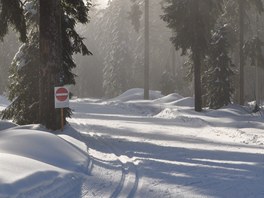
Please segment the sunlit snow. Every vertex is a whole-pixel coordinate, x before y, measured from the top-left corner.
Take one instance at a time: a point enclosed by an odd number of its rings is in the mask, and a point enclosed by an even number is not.
[[[6,121],[0,122],[0,188],[0,197],[101,197],[188,197],[212,197],[216,198],[221,197],[229,198],[264,197],[263,183],[264,179],[264,133],[263,112],[251,113],[250,108],[232,104],[218,110],[205,109],[200,114],[193,110],[193,98],[185,98],[176,93],[165,96],[156,91],[151,91],[151,100],[143,100],[143,89],[132,89],[111,100],[80,98],[71,101],[70,105],[73,110],[73,116],[68,121],[70,125],[66,126],[63,132],[57,131],[55,135],[45,130],[39,125],[18,126]],[[0,96],[0,108],[3,109],[8,105],[8,101]]]

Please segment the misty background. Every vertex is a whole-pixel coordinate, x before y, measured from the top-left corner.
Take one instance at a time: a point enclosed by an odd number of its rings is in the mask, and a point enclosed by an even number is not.
[[[77,76],[75,86],[71,87],[73,94],[78,97],[101,97],[108,98],[113,97],[131,88],[143,88],[144,84],[144,15],[141,13],[139,29],[137,31],[132,24],[133,15],[131,13],[132,4],[131,0],[115,0],[108,4],[108,0],[93,0],[94,5],[90,13],[90,21],[87,25],[78,25],[78,32],[85,38],[85,43],[89,49],[93,54],[93,56],[86,56],[76,55],[74,58],[78,68],[74,71]],[[150,41],[150,89],[155,90],[161,90],[165,94],[172,92],[176,92],[184,96],[193,96],[193,85],[192,78],[187,78],[191,68],[188,63],[188,57],[181,56],[181,52],[175,50],[171,43],[170,38],[172,34],[171,30],[166,27],[166,23],[159,18],[163,14],[162,7],[162,1],[150,0]],[[4,39],[4,42],[0,42],[0,94],[7,94],[9,70],[12,60],[18,50],[20,45],[14,32],[10,32]],[[258,75],[259,86],[258,89],[262,99],[264,94],[263,81],[263,67],[258,69],[258,71],[247,62],[245,69],[245,97],[247,101],[254,100],[256,93],[256,76]],[[260,32],[264,32],[263,23],[259,22],[258,26]],[[232,54],[234,62],[238,62],[238,56],[236,52]],[[144,0],[139,4],[141,12],[143,10]],[[249,28],[254,29],[257,24],[249,24]],[[235,76],[234,83],[239,84]],[[257,20],[263,21],[263,16]],[[256,21],[252,11],[252,18]],[[236,92],[233,98],[236,101]],[[109,82],[114,83],[110,86]],[[109,87],[115,87],[115,90]]]

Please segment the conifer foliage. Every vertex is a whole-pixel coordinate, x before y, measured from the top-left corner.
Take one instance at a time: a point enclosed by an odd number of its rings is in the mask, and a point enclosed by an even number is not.
[[[8,33],[8,29],[9,25],[13,26],[20,34],[20,40],[23,42],[27,41],[26,40],[26,24],[25,19],[23,13],[23,5],[21,1],[17,0],[0,0],[0,39],[2,40],[4,36]]]
[[[28,29],[30,29],[27,42],[21,46],[16,56],[15,56],[11,67],[10,74],[9,98],[12,102],[10,106],[1,114],[4,119],[12,119],[19,124],[41,123],[45,125],[45,120],[40,120],[44,118],[39,117],[40,100],[40,83],[44,82],[39,80],[41,74],[39,71],[40,67],[41,69],[39,43],[39,29],[38,18],[39,8],[37,0],[30,0],[25,6],[24,14],[27,20]],[[70,84],[75,84],[75,76],[72,72],[72,69],[76,67],[76,65],[72,57],[74,53],[81,53],[84,55],[90,55],[91,53],[83,43],[83,38],[76,32],[75,27],[77,22],[84,23],[88,22],[88,14],[90,3],[86,6],[82,0],[75,1],[63,0],[61,2],[62,7],[61,26],[61,41],[62,49],[61,53],[62,57],[61,66],[56,70],[52,69],[54,76],[58,76],[59,80],[58,80],[61,85]],[[69,117],[71,113],[71,109],[64,109],[64,118]],[[44,106],[44,110],[43,114],[48,114],[48,112],[52,112],[54,111]],[[53,127],[47,127],[56,130],[61,126],[57,124]],[[49,99],[54,103],[54,97]],[[42,86],[48,86],[45,82]],[[53,89],[54,86],[50,88]]]
[[[196,0],[165,0],[164,8],[164,14],[162,17],[163,20],[168,23],[168,27],[172,29],[175,33],[171,40],[177,50],[180,49],[182,50],[182,54],[185,55],[189,49],[192,54],[192,58],[194,65],[195,108],[198,112],[202,110],[202,102],[201,79],[201,67],[202,61],[207,53],[211,36],[211,32],[214,28],[218,18],[221,13],[222,9],[223,0],[204,0],[200,1]]]
[[[140,27],[141,23],[140,25],[140,20],[142,16],[143,12],[141,10],[138,2],[135,1],[137,0],[131,0],[132,4],[131,9],[128,14],[129,14],[129,18],[131,21],[131,23],[137,33],[139,32]]]
[[[125,29],[124,18],[128,16],[125,8],[126,4],[122,3],[123,0],[117,0],[110,2],[106,15],[111,16],[106,22],[105,27],[107,29],[112,29],[112,30],[108,37],[105,44],[108,44],[104,47],[108,50],[106,56],[104,60],[103,79],[103,86],[106,97],[114,97],[120,94],[128,89],[131,85],[131,75],[127,72],[129,72],[127,66],[132,65],[131,50],[128,44],[129,40],[129,33],[127,29]]]
[[[36,112],[38,112],[38,99],[39,95],[38,88],[38,76],[39,55],[38,50],[39,46],[38,41],[38,19],[37,14],[38,6],[37,1],[31,1],[26,3],[24,12],[28,29],[31,30],[27,36],[28,38],[27,42],[22,45],[19,49],[13,60],[10,68],[9,85],[9,100],[13,102],[9,107],[2,112],[3,119],[13,119],[16,123],[21,124],[25,124],[38,123],[39,121]]]
[[[229,52],[230,46],[228,40],[228,26],[224,26],[217,29],[213,35],[211,41],[209,55],[207,59],[207,66],[208,70],[205,73],[205,84],[207,96],[207,102],[210,108],[215,109],[222,107],[231,103],[231,98],[234,90],[232,80],[231,80],[234,73],[234,64],[229,56]]]

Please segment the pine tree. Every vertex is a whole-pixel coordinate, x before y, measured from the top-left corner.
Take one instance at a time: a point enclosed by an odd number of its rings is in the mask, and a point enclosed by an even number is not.
[[[207,53],[208,52],[209,40],[211,37],[211,31],[213,30],[217,20],[220,14],[221,14],[223,1],[221,0],[205,0],[201,1],[193,0],[165,0],[166,4],[164,7],[164,14],[162,17],[163,20],[168,23],[168,27],[172,29],[175,33],[171,40],[177,50],[182,48],[182,54],[185,55],[189,49],[192,54],[192,60],[194,64],[194,76],[195,98],[195,111],[202,111],[202,104],[201,71],[202,61]]]
[[[14,102],[3,112],[3,118],[16,120],[15,121],[20,124],[41,123],[44,121],[38,116],[40,105],[39,98],[40,74],[38,65],[40,65],[39,42],[39,33],[37,15],[38,17],[38,1],[32,0],[25,5],[25,13],[27,20],[28,28],[31,29],[28,36],[28,42],[21,46],[19,51],[13,61],[10,74],[10,90],[9,99]],[[77,13],[72,5],[67,3],[67,1],[62,1],[62,8],[63,12],[61,25],[62,49],[62,60],[61,67],[55,73],[58,77],[61,84],[75,84],[75,76],[72,72],[72,69],[76,67],[76,65],[71,56],[75,53],[81,53],[84,55],[91,54],[84,44],[83,42],[83,38],[79,36],[75,29],[76,22],[86,23],[88,20],[87,15],[83,18],[84,14],[88,12],[88,9],[78,8],[79,10],[83,9],[84,13],[78,16],[81,13]],[[72,110],[68,109],[64,109],[64,119],[70,116]],[[34,15],[30,14],[27,10],[33,10]],[[44,114],[51,110],[48,109],[44,109]],[[78,3],[74,6],[78,7]],[[53,97],[51,101],[54,101]],[[60,128],[58,127],[52,129]]]
[[[9,33],[9,28],[10,26],[20,34],[19,39],[23,42],[27,41],[26,40],[26,26],[25,19],[23,13],[23,4],[21,1],[17,0],[0,0],[0,41],[4,41],[3,39],[5,35]],[[0,48],[4,47],[5,49],[1,52],[1,56],[5,56],[1,58],[2,62],[2,65],[0,65],[1,72],[0,79],[0,93],[4,91],[5,91],[7,78],[7,74],[9,62],[5,62],[10,60],[10,54],[6,51],[7,49],[5,44],[4,42]],[[10,42],[8,48],[8,50],[10,49],[11,54],[13,54],[13,50],[11,50],[10,46]]]
[[[38,29],[37,22],[38,22],[37,11],[38,7],[36,1],[29,1],[25,6],[25,12],[27,27],[31,30],[28,35],[28,40],[19,49],[13,60],[10,68],[9,85],[9,93],[8,97],[12,104],[2,112],[3,119],[13,119],[16,123],[21,124],[25,124],[38,123],[39,121],[36,112],[38,112],[38,103],[37,103],[39,94],[38,89],[38,69],[37,65],[39,65],[38,40]]]
[[[0,94],[4,94],[7,88],[8,82],[8,74],[10,63],[11,63],[13,58],[17,51],[17,50],[21,44],[16,38],[16,34],[15,32],[11,32],[7,35],[6,36],[4,42],[0,42],[0,84]]]
[[[83,23],[88,22],[87,13],[89,10],[90,2],[87,7],[82,0],[75,1],[69,0],[40,0],[40,55],[41,53],[40,60],[41,60],[39,89],[40,91],[39,108],[39,114],[41,123],[48,128],[54,130],[60,128],[60,114],[58,110],[54,108],[54,87],[64,85],[67,83],[63,81],[67,74],[65,72],[62,61],[63,55],[63,48],[62,33],[61,35],[63,25],[61,20],[63,16],[62,13],[64,13],[69,17],[68,21],[70,26],[75,27],[77,21]],[[77,52],[84,52],[84,45],[82,44],[82,39],[73,31],[67,29],[64,31],[68,32],[70,39],[79,39],[72,43],[72,48]],[[69,116],[69,113],[65,113],[66,116]]]
[[[103,80],[104,78],[103,86],[106,97],[113,97],[118,95],[127,90],[130,86],[131,78],[128,72],[129,72],[128,66],[132,64],[132,61],[130,51],[131,51],[128,44],[129,41],[128,32],[124,27],[123,23],[124,23],[123,19],[128,15],[124,8],[125,4],[120,3],[120,1],[116,0],[110,3],[107,11],[111,17],[108,21],[107,25],[107,29],[111,26],[111,34],[109,34],[107,42],[107,52],[104,63],[104,67],[103,74],[104,72]]]
[[[257,13],[258,15],[262,13],[264,9],[263,8],[263,0],[225,0],[225,11],[222,19],[226,24],[230,24],[230,27],[232,27],[235,34],[236,34],[234,39],[232,39],[232,44],[233,52],[237,53],[238,58],[237,63],[239,71],[239,80],[237,80],[237,94],[238,102],[242,105],[244,105],[245,97],[245,79],[246,75],[244,71],[246,66],[246,62],[243,49],[248,39],[250,40],[252,36],[252,29],[250,29],[250,25],[252,24],[251,17],[252,12]]]
[[[259,105],[261,105],[260,89],[260,85],[259,78],[261,69],[263,69],[264,63],[264,57],[263,52],[264,42],[258,37],[260,36],[256,36],[249,40],[245,43],[244,52],[246,60],[249,59],[250,63],[250,65],[255,67],[255,84],[254,97],[256,101],[255,108],[255,112],[259,110]]]
[[[124,9],[124,15],[115,20],[113,15],[119,11],[110,12],[110,6],[102,10],[97,10],[92,17],[93,20],[86,26],[81,28],[81,30],[94,54],[89,60],[79,57],[77,61],[82,65],[78,68],[78,73],[80,76],[77,81],[82,83],[77,84],[78,90],[77,95],[98,97],[98,95],[92,95],[93,93],[89,90],[100,90],[102,82],[100,74],[103,69],[101,69],[104,64],[102,57],[106,58],[110,52],[112,39],[112,32],[115,32],[115,25],[110,25],[118,22],[120,27],[119,29],[120,33],[127,35],[123,37],[119,36],[119,44],[125,41],[128,54],[129,54],[127,64],[124,65],[129,77],[129,88],[134,87],[144,87],[144,16],[139,17],[141,25],[138,34],[131,24],[130,16],[131,12],[131,0],[120,0],[117,7]],[[150,12],[150,73],[150,89],[160,89],[160,83],[161,77],[168,59],[168,52],[171,48],[171,44],[168,38],[172,35],[168,30],[164,22],[160,20],[160,16],[162,13],[161,7],[159,1],[151,1]],[[136,0],[142,12],[144,9],[144,0]],[[182,64],[180,60],[184,58],[176,58],[177,69]],[[183,72],[181,77],[186,76]],[[83,89],[80,95],[79,90]],[[190,90],[188,85],[188,94]],[[91,58],[93,62],[90,64]],[[93,72],[89,72],[91,68]],[[95,71],[100,71],[96,73],[93,73]],[[115,2],[116,0],[111,1]]]
[[[26,24],[25,19],[23,13],[23,5],[21,1],[17,0],[0,0],[0,40],[2,40],[4,36],[8,33],[8,29],[9,25],[13,26],[20,34],[20,37],[19,37],[22,42],[25,42],[26,40]]]
[[[129,11],[129,18],[131,21],[131,23],[137,33],[139,32],[140,26],[140,19],[143,13],[142,12],[140,9],[139,3],[137,2],[135,1],[137,0],[131,0],[132,4],[133,3],[131,7],[131,11]]]
[[[224,26],[217,29],[213,35],[211,41],[210,49],[209,54],[207,60],[207,66],[208,70],[205,73],[206,96],[209,107],[213,109],[217,109],[222,107],[231,103],[231,98],[234,90],[233,86],[232,77],[234,74],[233,70],[235,66],[232,62],[231,58],[229,56],[229,52],[230,46],[228,40],[228,26]]]
[[[245,59],[243,49],[245,43],[244,38],[244,33],[246,12],[246,8],[248,8],[252,5],[254,5],[259,13],[261,13],[264,11],[263,4],[262,0],[253,0],[255,1],[249,0],[238,0],[239,14],[239,43],[240,69],[240,104],[243,105],[244,105],[244,82],[244,69]]]

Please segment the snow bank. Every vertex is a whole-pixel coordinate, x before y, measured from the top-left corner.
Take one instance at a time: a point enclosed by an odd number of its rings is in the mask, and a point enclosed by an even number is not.
[[[8,121],[4,121],[0,120],[0,131],[3,130],[8,129],[14,127],[18,126],[17,125],[13,123]]]
[[[207,115],[215,117],[226,117],[243,116],[241,115],[249,116],[247,115],[251,112],[249,112],[242,106],[236,104],[232,104],[228,105],[217,110],[213,110],[207,113]]]
[[[167,103],[176,101],[183,98],[184,97],[176,93],[171,93],[173,94],[170,94],[166,96],[159,98],[153,101],[156,103]]]
[[[200,118],[196,117],[194,117],[186,115],[183,114],[176,109],[166,108],[158,114],[153,117],[157,118],[170,119],[174,119],[175,123],[180,123],[182,125],[188,125],[194,127],[196,126],[197,127],[199,126],[200,127],[208,125],[206,124],[208,123],[204,120]]]
[[[63,185],[63,182],[69,183],[73,182],[74,184],[78,183],[77,180],[76,171],[82,173],[86,172],[89,160],[87,155],[61,138],[53,134],[46,132],[36,130],[20,129],[10,129],[8,130],[0,131],[0,167],[1,171],[0,176],[0,197],[12,197],[21,196],[28,192],[33,193],[36,188],[44,188],[48,186],[50,187],[56,183]],[[50,189],[42,191],[49,192],[52,190]],[[43,197],[49,197],[48,195]]]
[[[185,97],[187,98],[183,98],[173,102],[169,103],[171,105],[178,106],[193,107],[194,107],[194,99],[191,97]]]
[[[144,89],[140,88],[136,88],[128,90],[127,91],[115,98],[111,99],[112,100],[116,101],[120,101],[124,102],[134,100],[143,100],[144,98]],[[150,100],[154,100],[163,96],[160,91],[154,91],[150,90],[149,92],[149,96]]]
[[[80,170],[85,169],[88,163],[87,156],[86,156],[78,150],[74,148],[68,143],[62,139],[53,134],[41,131],[33,130],[25,130],[21,129],[17,130],[11,130],[13,129],[0,132],[0,151],[3,153],[7,153],[11,154],[18,155],[29,158],[59,167],[64,169],[71,170]]]

